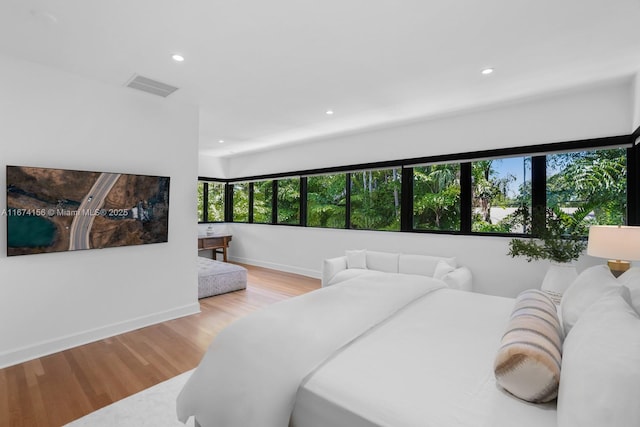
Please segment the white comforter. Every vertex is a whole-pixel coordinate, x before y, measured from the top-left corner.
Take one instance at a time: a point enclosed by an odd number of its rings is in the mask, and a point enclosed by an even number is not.
[[[177,406],[178,417],[183,423],[193,414],[202,427],[286,427],[289,423],[299,385],[311,373],[346,346],[435,289],[444,287],[443,282],[426,277],[393,274],[386,277],[354,279],[270,306],[236,321],[217,336],[198,367],[178,397]]]
[[[292,427],[557,427],[556,404],[529,404],[509,395],[496,384],[493,368],[494,360],[514,303],[513,299],[447,289],[442,289],[418,300],[379,327],[372,333],[361,338],[306,378],[298,391],[291,423]]]

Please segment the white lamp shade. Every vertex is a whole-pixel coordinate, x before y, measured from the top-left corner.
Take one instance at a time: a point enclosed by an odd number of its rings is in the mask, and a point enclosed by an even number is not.
[[[640,227],[634,226],[590,226],[589,231],[587,254],[596,257],[616,260],[635,261],[640,260]]]

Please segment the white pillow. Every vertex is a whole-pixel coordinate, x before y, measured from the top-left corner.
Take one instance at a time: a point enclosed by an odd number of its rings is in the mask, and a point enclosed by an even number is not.
[[[399,253],[391,253],[375,251],[366,251],[366,264],[368,269],[385,272],[392,273],[398,273],[398,265]]]
[[[406,274],[415,274],[429,277],[433,277],[435,272],[436,267],[439,261],[443,261],[455,268],[457,267],[457,265],[455,257],[447,258],[426,255],[406,254],[402,254],[399,258],[399,272]]]
[[[580,273],[573,283],[569,287],[562,297],[561,304],[561,310],[565,336],[567,335],[578,320],[581,314],[592,304],[603,296],[614,293],[621,285],[611,273],[607,265],[599,265],[587,269]]]
[[[366,260],[366,250],[346,250],[347,264],[347,269],[353,269],[355,268],[360,269],[367,269]]]
[[[445,275],[455,270],[455,268],[445,261],[440,259],[436,265],[435,270],[433,276],[436,279],[440,279],[440,280],[444,279]]]
[[[633,267],[618,277],[618,282],[625,286],[630,290],[631,300],[632,305],[638,314],[640,315],[640,268],[636,267]]]
[[[470,270],[466,267],[459,267],[444,276],[442,280],[446,283],[448,288],[453,289],[457,289],[467,291],[472,291],[472,275]]]
[[[640,426],[640,317],[624,298],[629,298],[628,289],[620,286],[617,294],[606,295],[594,303],[584,312],[564,342],[563,358],[557,409],[558,419],[558,427],[601,427],[605,426],[634,427]]]
[[[542,290],[525,290],[518,296],[501,342],[501,346],[494,361],[494,371],[497,384],[515,396],[526,401],[537,403],[547,402],[556,398],[561,374],[562,340],[561,329],[556,307],[552,300]]]

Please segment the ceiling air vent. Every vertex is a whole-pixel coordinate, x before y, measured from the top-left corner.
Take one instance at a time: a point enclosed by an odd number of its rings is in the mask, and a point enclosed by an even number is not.
[[[134,74],[132,78],[126,83],[126,86],[149,93],[163,97],[166,97],[178,89],[178,88],[149,78]]]

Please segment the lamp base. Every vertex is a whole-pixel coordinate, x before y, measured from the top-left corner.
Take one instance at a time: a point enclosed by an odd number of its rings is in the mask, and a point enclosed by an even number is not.
[[[617,278],[618,277],[630,268],[630,262],[628,261],[614,260],[608,260],[607,265],[608,265],[610,269],[612,274]]]

